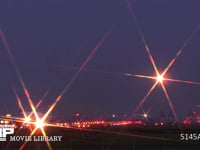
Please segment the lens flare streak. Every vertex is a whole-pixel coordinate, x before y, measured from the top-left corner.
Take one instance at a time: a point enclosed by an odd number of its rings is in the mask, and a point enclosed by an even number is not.
[[[82,70],[84,70],[85,67],[95,54],[97,51],[101,46],[110,33],[111,33],[113,26],[112,27],[109,31],[105,33],[103,37],[98,43],[96,46],[91,52],[82,64],[78,70],[74,75],[70,81],[63,90],[60,94],[55,100],[54,102],[50,107],[42,118],[43,121],[45,121],[47,117],[55,107],[56,105],[61,99],[65,93],[71,86],[76,79],[79,75]]]
[[[158,84],[159,82],[160,81],[156,81],[149,90],[145,96],[140,102],[136,108],[133,113],[134,116],[136,113],[141,107],[144,103],[148,97],[152,92]]]

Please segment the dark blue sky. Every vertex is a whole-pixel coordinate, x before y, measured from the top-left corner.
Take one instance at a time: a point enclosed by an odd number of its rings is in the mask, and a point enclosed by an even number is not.
[[[68,67],[80,66],[89,54],[108,31],[112,28],[112,31],[86,66],[86,68],[92,69],[135,74],[153,75],[154,72],[135,24],[130,12],[127,8],[127,4],[125,0],[103,0],[99,1],[85,0],[54,0],[16,1],[9,0],[0,2],[0,24],[5,35],[22,76],[35,102],[42,97],[43,93],[48,90],[49,94],[39,109],[43,113],[71,79],[76,70],[68,69],[63,68]],[[98,116],[109,115],[115,113],[131,113],[152,85],[153,81],[141,78],[127,77],[116,74],[106,74],[94,72],[83,71],[72,85],[58,104],[53,112],[53,116],[67,117],[77,112],[90,116]],[[160,70],[164,69],[200,22],[200,2],[197,0],[135,0],[132,6],[143,34],[149,46],[157,64]],[[16,114],[18,110],[17,102],[14,94],[12,90],[12,84],[16,87],[19,94],[23,99],[23,103],[28,111],[29,108],[16,74],[2,41],[0,41],[0,64],[1,74],[0,83],[1,113],[11,112]],[[168,73],[171,78],[195,81],[200,81],[200,41],[200,30],[193,37]],[[181,83],[177,83],[167,82],[166,86],[177,113],[181,117],[188,113],[190,110],[197,109],[194,105],[199,104],[200,97],[199,93],[200,85],[189,85]],[[159,86],[147,100],[143,107],[145,109],[152,107],[152,115],[159,116],[159,111],[165,111],[167,114],[170,110],[162,90]]]

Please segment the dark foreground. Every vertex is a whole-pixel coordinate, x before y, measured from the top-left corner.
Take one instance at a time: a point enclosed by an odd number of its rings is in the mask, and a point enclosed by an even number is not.
[[[100,127],[85,129],[59,128],[55,128],[49,127],[45,129],[48,136],[53,135],[53,136],[57,135],[62,136],[62,142],[50,142],[52,149],[59,150],[200,150],[200,139],[196,140],[192,139],[186,140],[180,140],[180,133],[200,133],[200,129],[184,129],[181,132],[179,129],[167,128],[160,128],[156,129],[151,128],[119,127]],[[24,149],[27,150],[44,150],[48,149],[48,148],[45,142],[28,142]],[[12,150],[17,150],[23,142],[16,142],[0,142],[0,149],[5,150],[3,149]],[[26,129],[21,129],[16,135],[29,135],[30,132]],[[36,133],[39,135],[41,133]]]

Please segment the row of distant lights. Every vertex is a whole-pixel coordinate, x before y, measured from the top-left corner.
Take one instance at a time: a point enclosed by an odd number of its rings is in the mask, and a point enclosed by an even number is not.
[[[91,126],[100,125],[107,126],[114,126],[131,125],[131,124],[138,125],[147,125],[141,121],[117,121],[113,122],[97,121],[86,121],[84,122],[74,122],[70,124],[71,123],[56,123],[56,126],[59,127],[64,127],[68,128],[72,127],[85,128],[89,128]],[[188,116],[183,122],[183,125],[191,125],[191,121],[192,116]],[[159,122],[155,122],[153,125],[156,127],[161,127],[166,125],[166,122],[162,122],[163,121]],[[0,124],[2,124],[7,125],[11,123],[9,120],[0,120]],[[25,120],[23,125],[26,127],[30,126],[29,125],[30,119],[26,119],[28,120]],[[144,118],[148,118],[148,114],[146,113],[144,113],[143,116]],[[5,117],[7,118],[11,118],[11,114],[6,114]],[[200,123],[200,117],[197,117],[197,123]],[[116,117],[113,113],[112,117],[114,118]],[[16,128],[16,126],[15,124],[11,124],[14,125],[12,126]],[[173,125],[175,125],[175,123],[170,124]],[[49,125],[44,125],[47,126]]]
[[[68,123],[57,123],[56,126],[61,127],[69,127],[67,128],[73,127],[84,128],[88,128],[92,126],[113,126],[122,125],[126,125],[133,124],[133,121],[119,121],[113,122],[97,121],[87,121],[85,122],[75,122],[70,124]],[[142,122],[140,121],[135,121],[134,124],[142,124]]]
[[[137,125],[141,125],[143,124],[142,121],[119,121],[113,122],[97,121],[87,121],[85,122],[75,122],[71,124],[67,123],[56,123],[56,126],[59,127],[63,127],[70,128],[71,126],[73,127],[84,128],[88,128],[93,125],[101,125],[106,126],[108,125],[113,126],[128,125],[133,124]],[[24,126],[28,127],[29,126],[30,118],[27,118],[27,121],[25,118],[24,125]],[[1,120],[0,123],[3,124],[8,124],[11,122],[7,120]],[[163,126],[164,124],[163,122],[157,123],[157,122],[153,124],[156,126]],[[146,113],[144,113],[143,116],[144,118],[148,118],[148,114]],[[5,118],[10,118],[11,116],[11,114],[6,114]],[[114,114],[111,116],[114,118],[117,116]],[[76,114],[77,117],[81,115],[80,114]]]
[[[11,117],[11,114],[6,114],[5,117],[8,118],[8,119],[4,120],[0,120],[0,124],[4,124],[5,126],[9,124],[11,123],[9,122],[11,121],[7,120]],[[13,123],[13,127],[17,127],[14,125]],[[11,125],[9,125],[9,126],[10,126]]]

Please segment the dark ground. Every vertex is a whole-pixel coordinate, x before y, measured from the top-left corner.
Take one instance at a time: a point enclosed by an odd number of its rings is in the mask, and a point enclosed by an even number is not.
[[[200,140],[195,141],[191,140],[187,141],[180,141],[180,133],[200,133],[200,129],[185,129],[181,131],[179,129],[167,128],[162,128],[156,129],[150,128],[116,127],[96,127],[88,129],[81,129],[57,128],[48,127],[46,130],[47,135],[58,135],[63,137],[61,142],[51,142],[52,148],[56,150],[200,150]],[[25,150],[44,150],[48,149],[48,148],[45,142],[30,142],[26,145]],[[1,142],[1,146],[0,149],[15,150],[19,149],[22,142],[10,142],[10,144]],[[23,129],[16,135],[29,135],[29,130]]]

